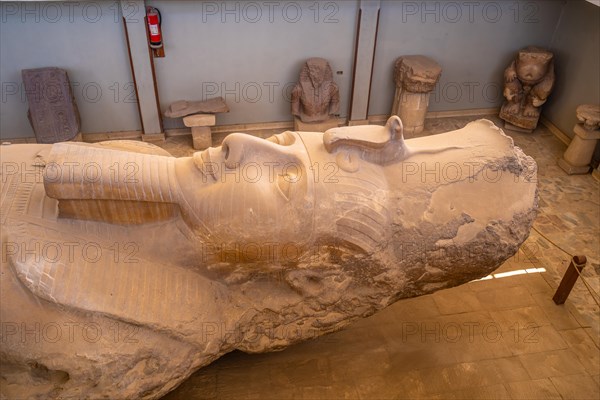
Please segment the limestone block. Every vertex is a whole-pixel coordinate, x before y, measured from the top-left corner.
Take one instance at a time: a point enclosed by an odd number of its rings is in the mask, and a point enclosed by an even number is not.
[[[222,97],[219,97],[201,101],[181,100],[171,103],[163,115],[168,118],[177,118],[192,114],[205,113],[216,113],[229,112],[229,108]]]
[[[212,145],[212,138],[211,131],[210,127],[202,126],[193,126],[192,129],[193,148],[197,150],[202,150],[207,148]]]
[[[514,254],[529,234],[537,209],[536,164],[490,121],[478,120],[456,131],[404,141],[401,119],[393,116],[385,126],[334,127],[323,134],[312,132],[283,132],[266,140],[236,132],[226,137],[220,147],[212,147],[188,157],[174,158],[146,143],[134,145],[66,143],[0,146],[2,169],[1,191],[2,255],[0,267],[0,309],[4,329],[0,346],[2,394],[8,398],[160,398],[201,367],[234,350],[255,353],[280,350],[295,343],[338,330],[401,299],[424,295],[486,276]]]
[[[184,125],[188,127],[201,127],[214,126],[216,123],[216,119],[214,114],[193,114],[195,115],[190,115],[183,118]]]

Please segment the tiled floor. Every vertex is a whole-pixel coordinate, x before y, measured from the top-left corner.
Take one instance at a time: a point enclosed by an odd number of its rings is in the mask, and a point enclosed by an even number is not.
[[[196,373],[164,399],[422,399],[600,399],[600,326],[599,307],[580,280],[564,306],[556,306],[551,298],[571,258],[555,245],[572,254],[585,254],[589,263],[582,273],[596,293],[600,292],[600,201],[599,184],[591,175],[568,176],[555,164],[566,148],[543,125],[532,134],[509,133],[520,147],[538,162],[540,210],[531,235],[519,252],[496,271],[496,276],[426,296],[400,301],[369,318],[358,321],[345,330],[294,346],[277,353],[249,355],[238,352],[230,353]],[[476,117],[427,119],[425,135],[458,129]],[[176,156],[192,153],[190,136],[168,138],[164,146]],[[505,274],[527,269],[529,273]],[[501,122],[494,116],[489,116],[498,126]],[[262,132],[262,137],[279,132]]]

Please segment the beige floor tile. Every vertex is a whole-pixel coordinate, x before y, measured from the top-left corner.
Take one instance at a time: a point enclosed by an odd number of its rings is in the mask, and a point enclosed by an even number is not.
[[[529,307],[524,307],[498,311],[491,311],[490,314],[494,320],[499,325],[503,332],[507,332],[532,327],[539,327],[550,324],[550,321],[540,307],[536,306],[527,306]]]
[[[477,311],[482,310],[482,306],[479,301],[475,293],[467,286],[463,288],[462,287],[452,288],[436,292],[432,296],[441,314],[453,314]]]
[[[437,394],[434,398],[442,400],[453,400],[451,399],[462,400],[467,399],[492,400],[511,399],[511,398],[504,384],[497,384],[492,386],[468,388],[462,390]]]
[[[600,372],[600,350],[589,336],[584,329],[575,329],[573,330],[565,330],[560,332],[562,336],[569,346],[569,349],[576,355],[578,359],[585,368],[589,374],[594,375]]]
[[[544,352],[557,350],[566,349],[568,346],[558,331],[550,325],[540,327],[520,326],[516,329],[503,332],[503,339],[514,355]]]
[[[532,379],[538,379],[550,377],[586,373],[586,369],[579,361],[578,357],[570,349],[562,350],[545,352],[530,354],[519,356],[521,362],[527,370]]]
[[[552,325],[558,330],[579,328],[580,325],[567,306],[563,305],[556,305],[551,296],[545,293],[536,293],[532,295],[537,304],[543,311]]]
[[[535,305],[535,302],[527,289],[523,286],[516,286],[514,287],[506,287],[481,291],[477,293],[477,297],[484,308],[490,310],[499,310],[530,306]]]
[[[292,397],[303,399],[325,400],[338,399],[357,399],[359,396],[353,385],[344,386],[332,385],[327,386],[305,386],[297,388],[295,392],[296,396]],[[273,392],[273,395],[275,396],[279,393]]]
[[[579,375],[572,375],[550,378],[557,390],[562,396],[565,399],[575,399],[580,400],[589,399],[596,400],[600,398],[600,388],[596,382],[590,376],[581,374]]]
[[[598,332],[598,330],[592,328],[586,327],[584,329],[592,339],[598,348],[599,346],[600,348],[600,335]]]
[[[534,380],[519,382],[512,382],[507,384],[509,393],[512,399],[519,400],[560,400],[562,399],[552,383],[549,379],[537,379],[539,380]]]
[[[436,394],[477,387],[491,386],[508,382],[526,380],[530,378],[520,361],[515,357],[490,360],[486,360],[472,363],[462,363],[443,367],[439,367],[417,371],[417,379],[423,383],[426,393]]]
[[[382,310],[379,311],[376,315],[384,316],[394,322],[401,322],[415,320],[419,320],[436,317],[440,315],[439,311],[431,294],[414,298],[407,299],[399,301]]]
[[[527,287],[528,291],[532,294],[538,294],[542,293],[551,296],[555,292],[555,288],[550,285],[545,277],[547,273],[544,272],[540,273],[529,273],[523,276],[521,281],[523,285]],[[535,266],[522,265],[525,268],[535,268]]]
[[[418,380],[414,372],[393,376],[386,376],[366,378],[364,377],[357,377],[354,381],[357,394],[359,399],[371,400],[372,399],[421,399],[432,398],[425,391],[423,383]]]
[[[512,356],[512,352],[503,340],[490,340],[484,330],[480,334],[476,334],[472,339],[466,340],[447,346],[447,351],[454,356],[454,358],[460,362],[474,362],[482,360],[499,359]]]

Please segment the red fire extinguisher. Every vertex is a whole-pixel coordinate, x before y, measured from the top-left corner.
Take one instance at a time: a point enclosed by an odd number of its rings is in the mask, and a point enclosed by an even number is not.
[[[147,19],[149,34],[149,44],[151,48],[159,48],[163,46],[162,42],[161,25],[161,16],[160,11],[156,8],[148,6],[146,12],[147,10]]]

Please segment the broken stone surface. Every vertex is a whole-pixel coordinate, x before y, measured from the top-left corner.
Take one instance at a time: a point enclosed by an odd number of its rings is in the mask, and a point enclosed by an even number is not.
[[[576,115],[578,120],[582,123],[584,128],[588,131],[594,131],[600,129],[600,105],[592,104],[585,104],[579,105],[576,109]]]
[[[575,135],[569,145],[562,158],[558,160],[558,164],[568,175],[577,174],[587,174],[590,170],[590,165],[596,145],[600,137],[600,105],[585,104],[577,107],[576,111],[577,119],[582,122],[575,125],[573,130]]]
[[[516,57],[506,69],[504,73],[504,89],[503,94],[506,100],[501,109],[499,117],[507,122],[505,128],[510,129],[512,125],[532,132],[536,128],[541,112],[541,106],[545,103],[551,92],[555,81],[553,53],[535,46],[530,46],[519,51]]]
[[[170,104],[164,114],[165,117],[170,118],[177,118],[192,114],[205,113],[222,113],[229,112],[229,108],[222,97],[214,98],[202,101],[194,101],[180,100]]]
[[[149,144],[95,144],[15,145],[1,146],[2,174],[1,209],[3,262],[1,266],[0,314],[4,328],[0,350],[3,397],[37,396],[47,398],[160,398],[199,368],[236,349],[251,353],[273,351],[341,328],[398,300],[434,292],[487,275],[515,253],[528,235],[537,210],[536,163],[488,120],[479,120],[453,132],[404,141],[399,117],[391,117],[386,126],[337,127],[326,132],[284,132],[266,140],[236,132],[225,138],[222,146],[195,153],[192,157],[175,158]]]
[[[73,140],[80,134],[80,118],[77,106],[74,99],[67,72],[62,69],[54,67],[22,70],[22,77],[29,107],[28,118],[33,129],[38,143],[52,143]]]
[[[291,99],[292,115],[298,118],[305,123],[323,122],[336,119],[336,115],[339,111],[339,90],[337,85],[333,80],[333,73],[328,61],[322,58],[309,58],[303,66],[300,73],[299,81],[292,90]]]
[[[216,125],[216,119],[214,114],[193,114],[195,115],[190,115],[183,118],[184,125],[188,127],[208,127]]]
[[[412,55],[398,58],[395,63],[394,74],[394,80],[396,85],[396,89],[392,111],[392,115],[398,115],[404,123],[404,133],[409,137],[413,134],[419,133],[423,131],[425,117],[429,102],[429,97],[430,93],[434,88],[441,74],[442,70],[441,66],[436,62],[428,57],[420,55]]]

